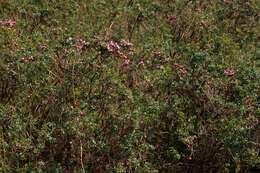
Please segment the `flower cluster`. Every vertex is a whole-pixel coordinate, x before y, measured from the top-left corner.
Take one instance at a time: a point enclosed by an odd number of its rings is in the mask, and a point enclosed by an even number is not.
[[[121,40],[120,43],[121,47],[122,46],[132,47],[133,45],[133,43],[128,42],[124,40]]]
[[[187,70],[184,69],[183,66],[180,65],[176,63],[174,63],[175,68],[180,71],[181,71],[181,72],[184,77],[187,73]],[[180,80],[184,80],[183,77],[180,77]]]
[[[230,70],[224,70],[224,73],[228,74],[228,76],[232,76],[236,73]]]
[[[112,41],[106,45],[107,50],[110,52],[119,51],[120,50],[120,46],[116,43],[112,43],[114,42]]]
[[[11,20],[7,20],[9,21],[2,21],[2,25],[9,27],[10,27],[14,26],[16,22]]]

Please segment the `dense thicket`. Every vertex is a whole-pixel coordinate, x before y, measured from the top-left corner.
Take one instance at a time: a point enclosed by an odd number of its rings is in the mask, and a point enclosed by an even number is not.
[[[260,58],[259,40],[260,34],[259,16],[260,1],[254,0],[97,0],[48,0],[0,0],[0,172],[155,172],[193,172],[219,172],[241,173],[260,170],[259,144]]]

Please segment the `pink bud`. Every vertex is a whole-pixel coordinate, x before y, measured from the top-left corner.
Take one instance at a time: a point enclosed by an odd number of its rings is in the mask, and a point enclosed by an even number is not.
[[[201,20],[200,24],[201,26],[205,24],[205,21],[203,20]]]
[[[25,97],[29,98],[33,95],[31,94],[30,93],[29,95]]]

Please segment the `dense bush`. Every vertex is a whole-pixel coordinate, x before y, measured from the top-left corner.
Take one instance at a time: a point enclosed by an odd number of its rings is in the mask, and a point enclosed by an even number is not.
[[[207,0],[193,1],[184,0],[164,1],[140,0],[60,1],[26,0],[20,1],[0,0],[0,153],[0,172],[7,172],[195,172],[246,172],[259,169],[260,160],[259,153],[259,119],[260,83],[259,14],[260,2],[255,0]]]

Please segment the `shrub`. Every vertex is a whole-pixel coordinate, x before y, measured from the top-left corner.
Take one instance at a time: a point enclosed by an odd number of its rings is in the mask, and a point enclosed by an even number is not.
[[[5,172],[200,172],[245,172],[259,168],[259,49],[258,45],[259,27],[257,11],[260,5],[258,1],[186,1],[152,1],[148,0],[112,1],[107,0],[86,2],[82,1],[37,1],[27,0],[22,4],[16,1],[4,1],[0,3],[1,16],[0,31],[0,124],[0,161],[0,171]]]

